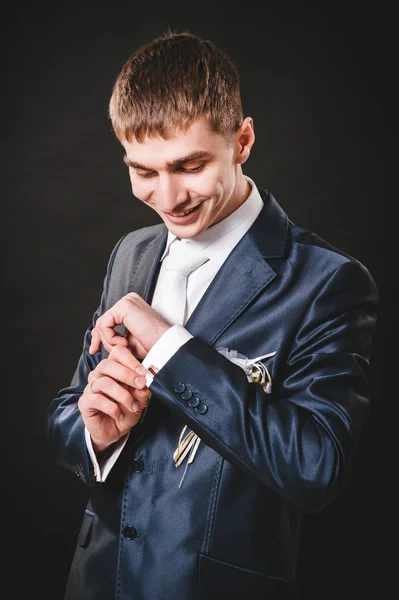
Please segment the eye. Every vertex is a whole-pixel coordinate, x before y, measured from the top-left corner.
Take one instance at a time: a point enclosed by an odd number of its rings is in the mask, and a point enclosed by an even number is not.
[[[200,171],[203,167],[204,167],[205,163],[201,163],[200,165],[194,168],[192,168],[186,169],[182,167],[179,169],[183,172],[188,173],[192,173]]]
[[[198,166],[193,168],[187,168],[180,167],[176,170],[183,173],[193,173],[201,171],[205,165],[205,161]],[[136,171],[137,176],[141,178],[150,178],[157,174],[155,173],[157,172],[141,173],[140,173]]]
[[[142,173],[136,172],[137,175],[142,178],[149,178],[155,175],[157,173],[153,172],[147,173]]]

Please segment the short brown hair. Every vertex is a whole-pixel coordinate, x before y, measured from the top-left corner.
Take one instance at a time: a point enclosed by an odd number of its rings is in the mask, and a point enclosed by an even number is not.
[[[208,120],[211,130],[224,136],[227,140],[231,140],[234,133],[242,123],[243,115],[238,71],[227,55],[212,44],[188,32],[176,33],[169,30],[153,41],[138,48],[130,57],[124,65],[116,80],[109,105],[109,114],[115,134],[120,140],[141,141],[144,136],[160,136],[165,139],[170,139],[175,129],[186,130],[197,118],[204,117]]]

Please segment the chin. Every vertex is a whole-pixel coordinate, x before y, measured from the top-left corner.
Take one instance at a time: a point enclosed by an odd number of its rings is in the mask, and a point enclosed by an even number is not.
[[[197,235],[203,231],[207,227],[202,227],[195,224],[189,225],[184,226],[184,225],[181,226],[174,224],[169,228],[176,236],[184,239],[188,239],[193,237]]]

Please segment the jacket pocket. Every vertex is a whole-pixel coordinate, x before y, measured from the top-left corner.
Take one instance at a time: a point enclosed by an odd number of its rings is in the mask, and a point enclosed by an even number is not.
[[[273,598],[273,600],[296,600],[297,596],[296,587],[294,583],[284,578],[276,577],[244,568],[216,559],[212,558],[201,553],[199,564],[199,582],[201,591],[205,593],[207,600],[220,600],[220,598],[229,598],[229,600],[242,600],[242,598],[249,598],[252,600],[264,600],[267,598]]]
[[[87,548],[90,542],[92,533],[93,521],[96,514],[86,509],[83,518],[80,530],[78,536],[78,543],[82,548]]]

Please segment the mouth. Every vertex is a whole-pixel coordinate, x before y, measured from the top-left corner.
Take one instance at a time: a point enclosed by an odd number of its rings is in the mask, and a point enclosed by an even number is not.
[[[201,203],[194,207],[186,211],[177,212],[173,213],[167,212],[165,213],[169,219],[176,223],[182,223],[190,220],[190,216],[195,214],[198,210],[202,203],[201,201]]]

